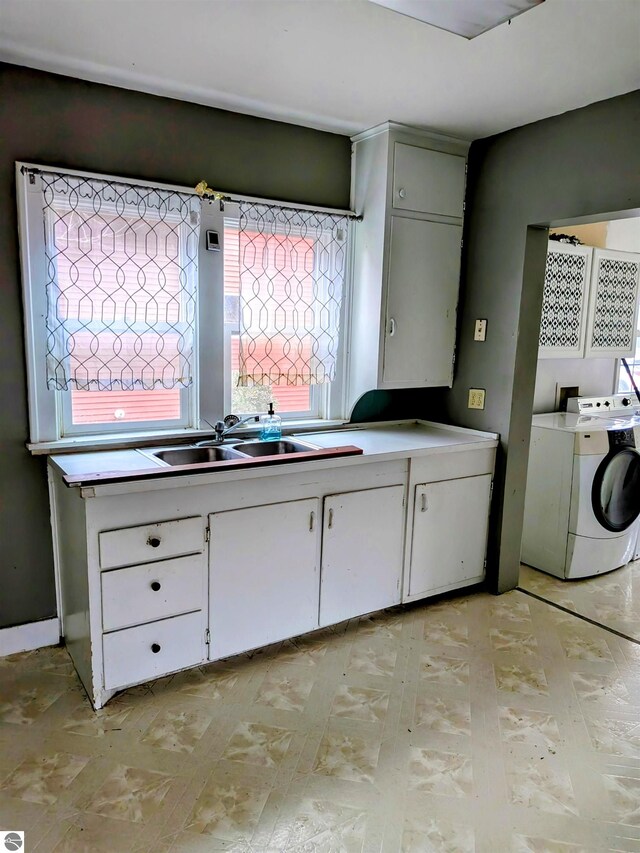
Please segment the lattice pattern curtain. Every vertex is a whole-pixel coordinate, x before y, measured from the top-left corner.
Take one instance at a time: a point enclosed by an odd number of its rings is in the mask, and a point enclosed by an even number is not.
[[[194,195],[66,174],[42,173],[46,268],[47,387],[56,390],[147,390],[190,386],[193,380],[193,353],[197,295],[200,200]]]
[[[311,385],[327,383],[335,378],[343,288],[347,258],[348,217],[255,203],[241,202],[239,217],[239,275],[240,285],[239,386],[262,385]]]

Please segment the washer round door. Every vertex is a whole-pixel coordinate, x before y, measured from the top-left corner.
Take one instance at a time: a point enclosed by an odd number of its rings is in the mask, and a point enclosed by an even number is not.
[[[598,522],[609,531],[622,532],[631,526],[640,513],[640,455],[635,449],[627,447],[608,454],[598,467],[593,481],[592,492],[592,507]]]

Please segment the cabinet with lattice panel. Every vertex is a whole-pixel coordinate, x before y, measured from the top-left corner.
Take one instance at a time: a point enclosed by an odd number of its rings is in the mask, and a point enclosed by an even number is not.
[[[640,254],[609,250],[593,249],[589,307],[585,348],[585,357],[631,357],[635,355],[637,328],[638,294],[640,275]]]
[[[591,247],[577,246],[550,242],[546,261],[545,276],[539,343],[539,358],[581,358],[584,354],[590,273],[592,251]]]
[[[626,357],[633,356],[635,349],[640,271],[640,254],[561,244],[550,242],[547,256],[538,353],[540,358]]]

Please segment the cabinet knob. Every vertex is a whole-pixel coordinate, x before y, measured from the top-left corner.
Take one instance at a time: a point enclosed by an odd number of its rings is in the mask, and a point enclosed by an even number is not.
[[[147,544],[154,548],[157,548],[161,543],[161,539],[158,537],[151,537],[147,540]]]
[[[400,188],[398,191],[398,196],[402,199],[404,199],[406,196],[406,191],[404,188]]]
[[[161,648],[160,644],[154,643],[151,646],[151,651],[155,654],[159,653],[161,649]]]
[[[151,589],[154,591],[159,591],[161,588],[161,583],[157,581],[153,581],[151,584]]]

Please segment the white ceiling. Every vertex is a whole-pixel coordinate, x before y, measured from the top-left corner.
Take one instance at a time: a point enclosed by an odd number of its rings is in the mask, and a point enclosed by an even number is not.
[[[388,119],[475,139],[640,88],[640,0],[548,0],[530,11],[470,41],[364,0],[0,0],[0,59],[86,79],[343,133],[354,133]]]

